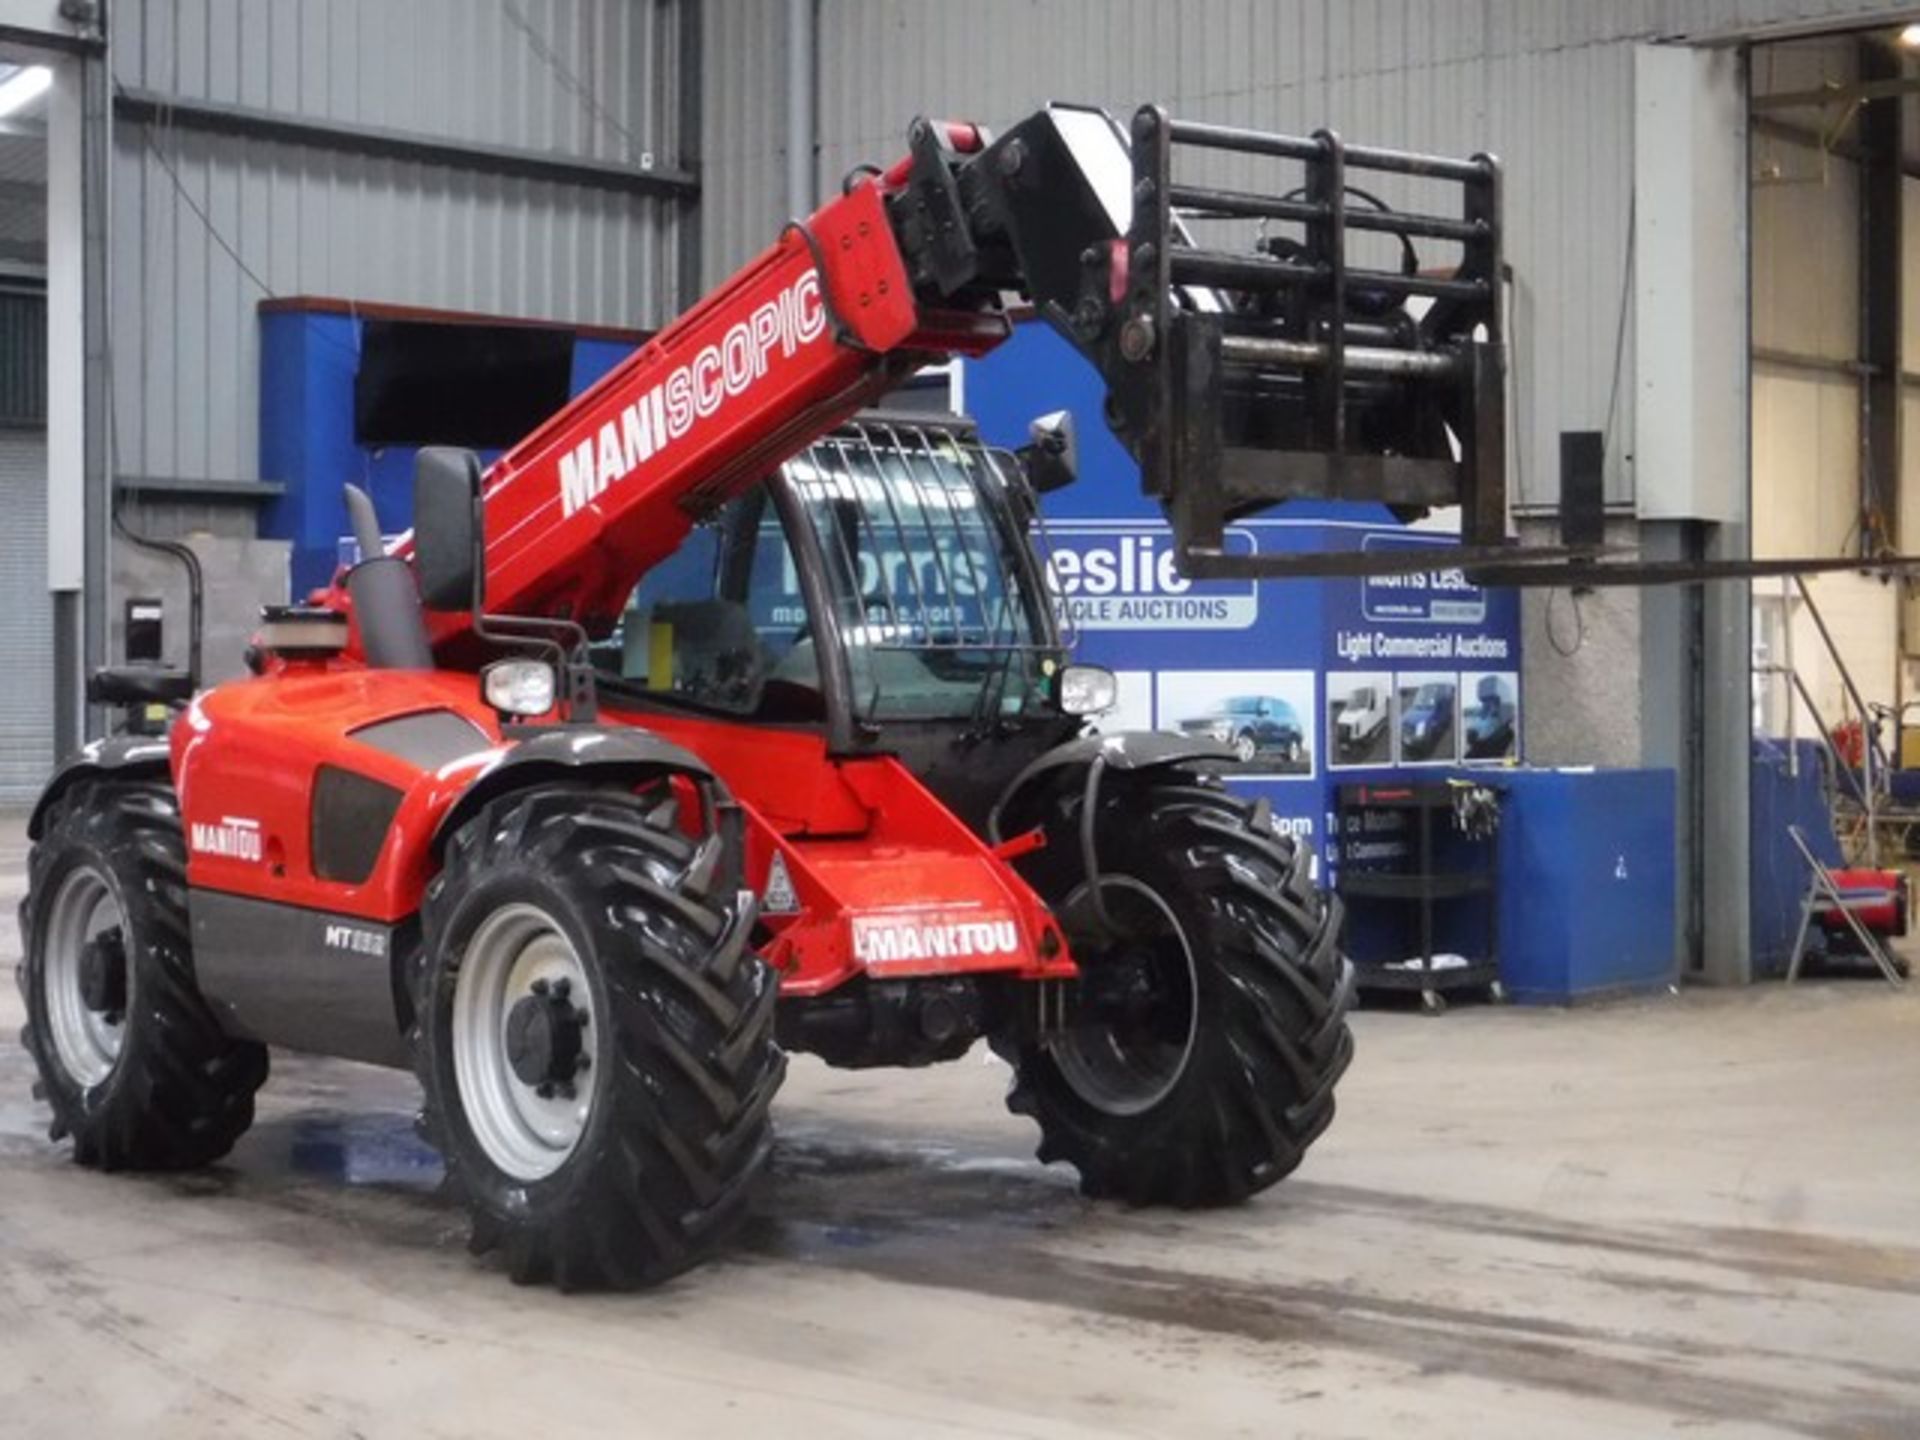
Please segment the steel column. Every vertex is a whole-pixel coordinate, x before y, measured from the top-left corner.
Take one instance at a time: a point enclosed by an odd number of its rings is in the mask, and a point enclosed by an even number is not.
[[[1863,106],[1859,124],[1862,151],[1859,196],[1859,279],[1860,361],[1863,365],[1860,470],[1862,555],[1902,549],[1901,504],[1901,358],[1903,241],[1902,104],[1886,97]],[[1858,46],[1862,78],[1875,84],[1900,77],[1901,61],[1883,44],[1868,39]]]

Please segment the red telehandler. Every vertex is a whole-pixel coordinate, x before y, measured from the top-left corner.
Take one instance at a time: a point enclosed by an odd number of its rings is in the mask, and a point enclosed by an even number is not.
[[[1067,662],[1037,538],[1038,495],[1073,478],[1072,429],[1055,416],[1017,457],[985,447],[965,421],[867,409],[928,363],[989,352],[1025,306],[1061,331],[1107,379],[1107,417],[1171,518],[1181,566],[1193,576],[1433,568],[1433,555],[1243,556],[1221,544],[1228,520],[1297,495],[1463,507],[1465,556],[1504,557],[1498,169],[1490,159],[1453,160],[1178,121],[1147,107],[1125,129],[1099,110],[1054,105],[1001,133],[921,120],[900,163],[854,172],[834,198],[487,470],[467,451],[421,452],[411,536],[388,554],[367,496],[346,495],[363,559],[307,603],[267,611],[243,679],[198,691],[195,675],[121,667],[93,677],[97,703],[176,710],[162,735],[131,730],[89,745],[61,766],[34,810],[21,980],[53,1135],[99,1169],[183,1168],[217,1160],[249,1126],[271,1044],[417,1070],[428,1131],[471,1214],[474,1249],[501,1249],[515,1278],[570,1287],[650,1284],[710,1254],[738,1219],[770,1149],[769,1112],[791,1048],[842,1066],[925,1065],[989,1041],[1014,1068],[1009,1104],[1039,1124],[1041,1158],[1073,1164],[1087,1194],[1191,1207],[1240,1201],[1289,1174],[1328,1124],[1352,1048],[1338,911],[1267,807],[1226,790],[1229,746],[1175,733],[1089,734],[1086,716],[1113,702],[1111,674]],[[1299,189],[1235,190],[1176,179],[1175,154],[1303,171]],[[1457,214],[1396,212],[1347,179],[1362,169],[1459,192]],[[1220,221],[1258,243],[1247,252],[1205,247],[1194,237]]]

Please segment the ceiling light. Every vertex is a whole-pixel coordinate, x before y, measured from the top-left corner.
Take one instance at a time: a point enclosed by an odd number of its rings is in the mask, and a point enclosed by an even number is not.
[[[0,119],[23,108],[48,90],[52,82],[52,72],[47,66],[32,66],[18,69],[0,85]]]
[[[1907,25],[1899,32],[1898,41],[1901,46],[1910,49],[1920,49],[1920,22],[1915,22]]]

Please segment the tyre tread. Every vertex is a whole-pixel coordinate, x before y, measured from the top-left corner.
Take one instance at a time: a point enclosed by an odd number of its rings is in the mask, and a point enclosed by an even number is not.
[[[1036,1118],[1041,1128],[1039,1159],[1064,1159],[1078,1168],[1083,1194],[1137,1204],[1210,1205],[1238,1202],[1289,1174],[1334,1118],[1334,1088],[1351,1061],[1352,969],[1338,949],[1339,902],[1317,890],[1305,849],[1273,829],[1270,806],[1233,795],[1213,781],[1176,770],[1108,780],[1099,832],[1102,865],[1154,885],[1190,923],[1190,938],[1220,983],[1202,1026],[1190,1074],[1146,1117],[1106,1118],[1076,1098],[1042,1045],[1017,1046],[1009,1109]],[[1043,894],[1062,895],[1082,878],[1075,867],[1044,859],[1029,874]],[[1061,786],[1052,823],[1078,828],[1078,786]]]
[[[160,780],[94,781],[75,786],[56,807],[28,859],[29,892],[20,909],[23,951],[20,979],[33,1015],[35,934],[39,897],[48,897],[62,859],[75,849],[118,877],[130,940],[141,952],[136,987],[142,1031],[129,1030],[119,1070],[84,1096],[66,1080],[53,1046],[30,1020],[21,1037],[39,1066],[46,1095],[55,1110],[54,1131],[72,1134],[76,1161],[105,1170],[181,1170],[206,1165],[226,1154],[254,1120],[254,1095],[268,1074],[266,1047],[228,1037],[198,988],[192,963],[185,848],[177,802],[171,785]]]
[[[422,910],[426,942],[415,979],[416,1058],[427,1099],[426,1128],[474,1216],[470,1250],[499,1250],[517,1283],[552,1283],[563,1289],[627,1289],[656,1284],[700,1261],[726,1240],[739,1220],[771,1154],[770,1109],[786,1065],[773,1040],[777,979],[747,946],[753,917],[749,898],[708,894],[709,849],[671,828],[677,807],[623,793],[556,788],[504,796],[488,805],[455,836]],[[487,1175],[465,1173],[483,1163],[455,1134],[433,1022],[446,974],[438,955],[462,897],[485,877],[515,863],[530,847],[543,869],[600,931],[602,971],[621,1048],[599,1105],[612,1106],[597,1155],[570,1158],[568,1167],[589,1161],[562,1206],[498,1207]]]

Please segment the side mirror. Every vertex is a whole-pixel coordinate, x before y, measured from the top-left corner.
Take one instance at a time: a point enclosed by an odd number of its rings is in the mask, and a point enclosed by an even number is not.
[[[1077,440],[1072,412],[1061,410],[1035,419],[1029,426],[1030,443],[1017,452],[1028,482],[1037,494],[1046,494],[1070,484],[1078,477]]]
[[[483,545],[480,497],[482,470],[478,457],[470,450],[447,447],[425,447],[418,452],[415,477],[413,547],[417,579],[424,606],[431,611],[471,611],[477,614],[482,609]]]

